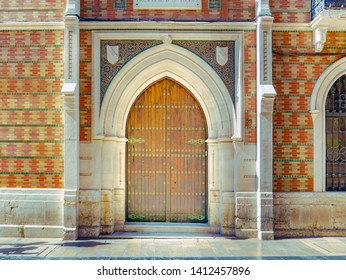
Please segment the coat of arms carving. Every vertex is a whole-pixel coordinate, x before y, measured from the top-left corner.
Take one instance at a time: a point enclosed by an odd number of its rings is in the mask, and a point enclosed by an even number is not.
[[[107,59],[109,63],[113,65],[117,63],[119,59],[119,46],[113,46],[107,45],[106,48]]]
[[[216,49],[216,60],[219,65],[224,66],[228,61],[228,47],[221,47],[217,46]]]

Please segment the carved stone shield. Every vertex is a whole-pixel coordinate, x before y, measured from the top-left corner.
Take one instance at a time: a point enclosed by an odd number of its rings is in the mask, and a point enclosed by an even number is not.
[[[220,64],[221,66],[225,65],[228,61],[228,47],[221,47],[217,46],[216,49],[216,59],[219,65]]]
[[[110,64],[116,64],[119,58],[119,46],[113,46],[107,45],[106,47],[107,55],[107,59]]]

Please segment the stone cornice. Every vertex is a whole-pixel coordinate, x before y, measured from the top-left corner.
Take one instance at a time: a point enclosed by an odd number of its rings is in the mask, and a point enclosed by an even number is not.
[[[53,30],[57,30],[64,29],[64,23],[65,22],[62,21],[58,22],[6,22],[0,23],[0,30]]]
[[[128,22],[124,21],[122,22],[84,21],[79,22],[80,29],[93,29],[102,30],[106,29],[111,30],[125,30],[127,29],[136,30],[191,30],[256,30],[256,21],[250,22],[186,22]],[[0,23],[0,30],[39,30],[64,29],[64,20],[62,17],[62,21],[56,22],[6,22]],[[279,23],[273,22],[273,31],[312,31],[312,26],[308,23]]]
[[[129,22],[123,21],[85,21],[81,20],[79,26],[80,24],[80,29],[107,30],[197,30],[218,30],[222,31],[233,30],[251,30],[256,31],[256,21],[250,22],[182,22],[164,21],[160,22],[154,21]]]

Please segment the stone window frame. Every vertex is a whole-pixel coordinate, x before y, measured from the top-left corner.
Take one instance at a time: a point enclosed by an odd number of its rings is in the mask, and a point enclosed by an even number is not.
[[[222,0],[208,0],[208,9],[211,10],[221,10],[222,6]],[[218,2],[219,6],[217,7],[211,7],[211,2]]]
[[[326,142],[325,135],[326,131],[325,102],[330,89],[340,77],[346,74],[346,56],[345,58],[340,59],[328,67],[322,74],[316,83],[310,101],[310,113],[312,117],[313,123],[314,162],[313,165],[314,185],[313,192],[326,192]]]
[[[125,10],[129,7],[128,6],[127,0],[114,0],[114,9],[119,10]],[[121,2],[122,6],[117,6],[118,1],[119,2]]]

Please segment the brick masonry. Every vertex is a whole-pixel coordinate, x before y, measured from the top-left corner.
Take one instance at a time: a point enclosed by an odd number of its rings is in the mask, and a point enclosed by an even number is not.
[[[80,33],[80,141],[91,141],[91,126],[92,120],[91,110],[92,98],[91,99],[92,82],[92,34],[90,30],[82,30]]]
[[[0,0],[0,22],[19,22],[24,21],[28,22],[39,21],[45,21],[49,22],[54,21],[61,21],[63,16],[66,9],[66,0],[60,0],[62,1],[54,0],[15,0],[17,1],[9,0]]]
[[[208,8],[208,0],[202,0],[202,9],[198,11],[194,10],[154,10],[150,11],[142,10],[133,10],[133,0],[127,0],[127,9],[114,9],[114,0],[81,0],[81,18],[84,20],[92,19],[105,20],[173,20],[177,21],[181,20],[192,21],[226,21],[230,20],[247,21],[255,19],[255,1],[248,1],[234,0],[222,1],[222,6],[220,10],[212,10]]]
[[[0,78],[1,82],[0,93],[0,187],[21,188],[63,188],[63,115],[61,89],[63,82],[63,51],[64,47],[63,36],[63,30],[37,30],[19,31],[1,30],[0,35]]]
[[[0,187],[48,187],[63,188],[63,118],[61,89],[63,81],[63,30],[22,30],[13,31],[3,29],[0,33],[0,77],[1,81],[0,96]],[[274,192],[304,191],[313,191],[313,125],[309,109],[311,95],[317,80],[325,69],[342,57],[331,53],[343,52],[346,45],[346,32],[328,32],[326,44],[322,55],[308,55],[315,52],[312,42],[312,30],[279,30],[277,27],[273,33],[273,80],[277,95],[274,107]],[[157,10],[153,11],[133,10],[133,0],[128,0],[126,10],[115,10],[113,0],[81,0],[81,20],[115,20],[214,21],[234,21],[253,22],[255,18],[255,1],[222,1],[222,10],[208,10],[208,0],[202,0],[202,11],[171,11]],[[246,144],[256,144],[256,34],[254,30],[243,30],[244,40],[244,98],[245,112],[244,119]],[[21,0],[17,1],[3,0],[0,4],[0,21],[61,21],[66,7],[66,1]],[[91,142],[92,76],[92,30],[80,30],[80,141]],[[281,1],[270,1],[274,23],[310,23],[310,0]]]
[[[310,23],[310,6],[311,0],[299,0],[301,1],[296,0],[290,1],[278,0],[270,1],[270,8],[275,22],[294,23]]]
[[[310,99],[316,82],[324,70],[333,63],[343,56],[337,55],[332,55],[346,47],[345,39],[346,35],[344,32],[328,32],[327,42],[322,55],[308,55],[314,53],[314,48],[312,42],[312,31],[273,31],[273,48],[277,53],[273,53],[273,73],[274,85],[278,95],[275,102],[274,109],[274,168],[273,172],[274,178],[274,191],[278,192],[297,191],[313,191],[313,125],[311,116],[309,112]],[[287,55],[290,53],[298,53],[298,55]]]

